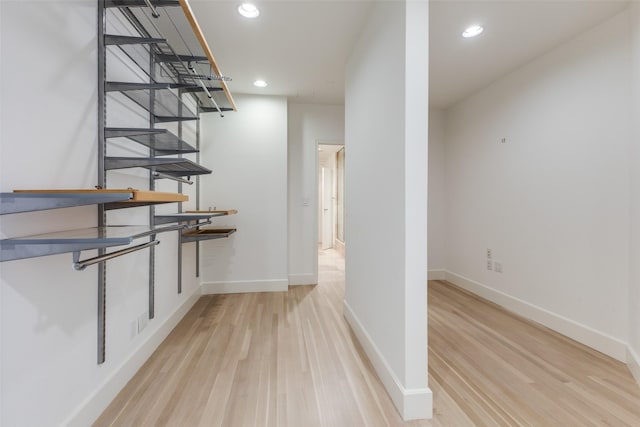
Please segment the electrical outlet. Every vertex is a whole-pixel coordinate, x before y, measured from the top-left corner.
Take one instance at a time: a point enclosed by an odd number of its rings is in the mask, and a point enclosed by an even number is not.
[[[487,248],[486,251],[486,258],[488,259],[492,259],[492,250],[489,248]]]
[[[502,273],[503,272],[502,267],[502,263],[498,261],[495,261],[494,264],[494,271],[498,273]]]
[[[487,270],[493,270],[493,264],[491,260],[489,258],[487,261]]]
[[[148,312],[145,312],[139,316],[137,324],[138,324],[138,333],[140,333],[147,327],[149,319],[148,318]]]

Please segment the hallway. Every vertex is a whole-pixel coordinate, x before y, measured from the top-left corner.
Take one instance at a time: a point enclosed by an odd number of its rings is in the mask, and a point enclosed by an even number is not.
[[[96,422],[94,426],[220,426],[229,427],[252,426],[296,427],[305,426],[349,427],[356,426],[430,426],[429,421],[403,423],[380,382],[354,339],[342,315],[342,305],[344,290],[344,260],[335,250],[319,251],[319,286],[293,286],[288,292],[215,295],[203,296]]]

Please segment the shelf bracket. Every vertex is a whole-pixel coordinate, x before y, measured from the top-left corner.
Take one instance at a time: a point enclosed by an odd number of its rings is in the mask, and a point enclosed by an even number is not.
[[[166,174],[159,172],[153,172],[152,174],[154,178],[159,179],[168,179],[183,183],[189,185],[193,185],[193,181],[188,180],[190,179],[185,179],[178,177]]]
[[[187,230],[196,229],[201,226],[205,225],[209,225],[213,223],[212,222],[211,220],[207,220],[205,221],[197,222],[194,224],[189,224],[184,226],[184,230]]]
[[[151,13],[154,18],[159,18],[160,16],[160,15],[156,8],[151,2],[150,0],[144,0],[147,6],[151,11]]]
[[[214,105],[218,112],[220,116],[220,117],[224,117],[224,115],[222,111],[213,97],[205,84],[196,73],[195,66],[192,62],[188,64],[188,68],[194,75],[194,79],[196,79],[202,89],[206,94],[209,99]]]
[[[82,271],[86,269],[86,267],[118,257],[127,254],[141,250],[149,247],[158,245],[160,243],[157,239],[149,242],[120,250],[95,257],[83,260],[79,259],[80,255],[80,251],[73,252],[73,265],[74,269],[78,271]]]

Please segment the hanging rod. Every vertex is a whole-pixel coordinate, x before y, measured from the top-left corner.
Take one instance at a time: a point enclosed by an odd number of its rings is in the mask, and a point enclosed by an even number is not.
[[[215,74],[222,77],[223,75],[212,53],[200,27],[187,0],[179,0],[180,5],[205,54],[207,56]],[[238,110],[232,96],[225,81],[223,79],[220,83],[231,106],[234,112]]]
[[[227,82],[232,80],[230,77],[226,76],[222,76],[211,74],[195,74],[194,72],[194,75],[188,74],[180,74],[176,75],[180,78],[185,79],[198,79],[212,81],[223,81]],[[219,90],[223,90],[221,87]]]
[[[80,271],[86,269],[86,267],[118,257],[123,255],[144,249],[148,247],[154,246],[160,243],[157,239],[149,242],[128,248],[113,252],[100,256],[95,257],[84,260],[79,260],[80,251],[73,252],[73,259],[74,263],[73,266],[75,270]]]
[[[151,2],[150,0],[144,0],[144,1],[149,9],[151,10],[151,13],[154,18],[159,18],[160,16],[160,15],[156,8]]]
[[[221,117],[225,117],[224,116],[221,110],[203,81],[199,78],[195,69],[193,62],[188,63],[188,68],[194,75],[194,79],[196,79],[207,96],[212,102],[217,110]]]
[[[187,179],[186,179],[166,174],[159,172],[154,172],[153,171],[152,176],[157,179],[169,179],[183,183],[190,185],[194,182]]]
[[[192,229],[197,228],[204,225],[208,225],[212,224],[212,219],[211,221],[210,219],[205,221],[194,223],[196,224],[189,224],[184,226],[184,230],[188,230]]]

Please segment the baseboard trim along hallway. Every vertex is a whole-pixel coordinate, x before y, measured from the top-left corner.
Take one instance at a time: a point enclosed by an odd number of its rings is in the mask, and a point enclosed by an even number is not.
[[[435,269],[433,270],[428,270],[428,280],[445,280],[446,276],[446,271],[443,269]]]
[[[390,397],[404,420],[427,419],[432,418],[433,408],[433,397],[432,392],[429,388],[417,389],[407,389],[402,385],[373,341],[347,302],[344,300],[344,317],[358,339]]]
[[[91,425],[101,414],[124,387],[138,371],[198,300],[201,295],[201,290],[198,286],[192,294],[179,305],[172,314],[135,349],[129,358],[124,361],[102,385],[80,405],[62,425],[70,427],[76,426],[83,427]]]
[[[214,282],[207,282],[202,284],[202,295],[219,294],[241,293],[264,292],[278,292],[287,291],[289,283],[288,279],[276,279],[272,280],[244,281]]]
[[[311,274],[297,274],[293,275],[289,275],[289,286],[306,285],[313,285],[318,283],[317,275]]]
[[[569,319],[519,299],[496,290],[473,280],[452,272],[445,271],[445,280],[459,287],[477,295],[519,315],[543,325],[555,331],[605,354],[623,363],[627,363],[627,344],[615,338]]]

